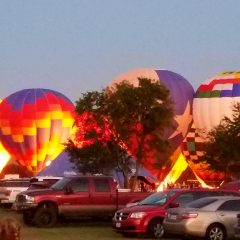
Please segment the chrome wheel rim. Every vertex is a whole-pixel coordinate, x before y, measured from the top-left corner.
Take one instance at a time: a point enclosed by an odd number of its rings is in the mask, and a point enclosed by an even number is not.
[[[217,227],[214,227],[214,229],[213,227],[209,233],[209,239],[212,240],[223,240],[224,238],[224,234],[221,228]]]

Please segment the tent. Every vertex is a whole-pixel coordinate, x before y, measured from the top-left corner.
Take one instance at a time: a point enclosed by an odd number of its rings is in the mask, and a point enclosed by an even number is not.
[[[75,163],[70,162],[69,160],[68,153],[64,151],[53,161],[52,161],[50,165],[44,168],[38,175],[39,176],[63,176],[66,174],[77,174],[78,171],[77,170],[74,164]]]

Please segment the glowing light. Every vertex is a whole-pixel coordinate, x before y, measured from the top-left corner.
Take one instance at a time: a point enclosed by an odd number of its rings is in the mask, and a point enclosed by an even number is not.
[[[157,191],[161,191],[165,189],[169,183],[172,184],[174,184],[178,179],[181,175],[186,169],[188,166],[188,164],[184,157],[182,153],[181,152],[178,158],[174,164],[172,168],[164,180],[159,186],[157,190]]]

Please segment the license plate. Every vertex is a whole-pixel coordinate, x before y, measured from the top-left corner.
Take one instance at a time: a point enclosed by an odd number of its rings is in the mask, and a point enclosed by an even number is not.
[[[178,219],[177,218],[177,216],[175,215],[171,215],[170,214],[169,219],[174,220]]]
[[[120,228],[121,227],[121,223],[119,222],[116,223],[116,228]]]

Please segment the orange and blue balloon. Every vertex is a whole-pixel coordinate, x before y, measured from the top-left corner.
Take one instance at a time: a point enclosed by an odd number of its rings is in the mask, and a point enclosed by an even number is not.
[[[37,89],[25,89],[14,93],[5,98],[0,105],[0,139],[3,145],[13,158],[14,157],[22,165],[35,175],[48,165],[61,153],[64,148],[64,143],[71,137],[74,121],[75,109],[73,103],[65,96],[59,92],[48,89],[35,88]]]

